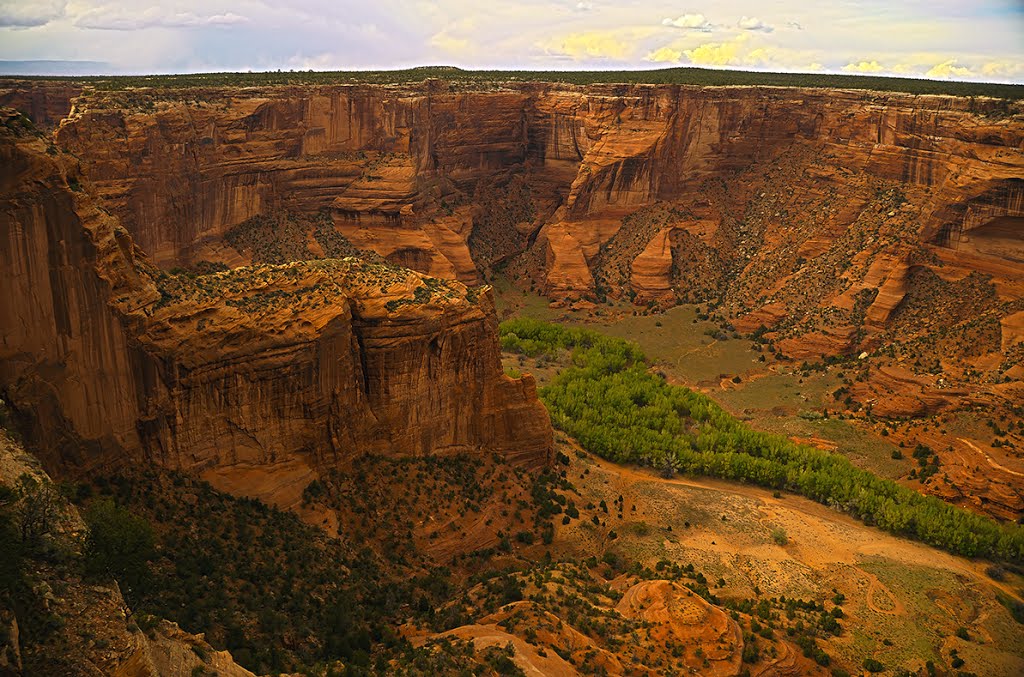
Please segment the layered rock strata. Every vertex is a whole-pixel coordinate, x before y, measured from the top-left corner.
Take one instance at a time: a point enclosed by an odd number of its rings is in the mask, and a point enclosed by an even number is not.
[[[710,303],[742,332],[764,328],[786,356],[802,362],[900,347],[902,364],[919,374],[971,381],[975,391],[1010,378],[1023,349],[1013,316],[1024,310],[1024,192],[1024,106],[1008,100],[819,89],[653,85],[574,85],[512,82],[473,88],[429,81],[419,85],[148,89],[105,91],[62,89],[45,96],[36,83],[20,98],[40,110],[67,96],[70,111],[54,135],[58,145],[75,153],[108,208],[162,269],[213,261],[235,266],[247,257],[224,244],[226,235],[255,218],[292,211],[323,214],[350,244],[427,274],[472,284],[499,272],[558,301],[624,299],[652,307],[684,302]],[[951,329],[965,340],[939,336]]]
[[[976,272],[993,277],[1005,301],[1021,298],[1021,237],[1024,130],[1020,104],[991,99],[781,88],[510,83],[473,92],[430,82],[417,86],[348,86],[146,90],[84,93],[57,132],[58,143],[82,158],[84,171],[137,242],[160,266],[188,265],[211,254],[203,244],[220,240],[230,228],[256,215],[283,209],[330,211],[336,226],[353,243],[423,272],[472,283],[479,278],[471,247],[487,260],[498,239],[537,249],[522,272],[553,298],[602,295],[594,270],[629,214],[663,203],[687,212],[648,233],[622,264],[638,272],[620,291],[661,303],[726,296],[730,312],[738,317],[784,301],[793,327],[820,309],[842,314],[860,289],[880,292],[866,313],[842,321],[863,325],[868,334],[883,334],[903,296],[908,267],[936,263],[909,260],[912,251],[941,260],[951,277]],[[489,204],[476,189],[499,186],[514,174],[528,186],[533,221],[494,233],[493,219],[468,203]],[[865,337],[849,342],[842,331],[816,341],[808,356],[856,350]],[[699,243],[677,234],[692,232],[695,223],[703,224]],[[703,288],[690,277],[709,278],[716,282]],[[796,308],[787,296],[800,295]]]
[[[4,171],[0,196],[0,285],[5,301],[0,306],[0,384],[8,400],[31,421],[45,463],[86,468],[138,456],[172,467],[195,469],[234,463],[266,463],[300,454],[320,463],[357,453],[418,454],[459,450],[494,450],[523,463],[542,464],[550,449],[552,432],[532,378],[512,379],[502,374],[491,291],[427,277],[395,266],[350,258],[245,267],[206,275],[171,275],[152,266],[126,230],[87,194],[91,187],[69,157],[23,126],[15,114],[5,112],[0,151]]]

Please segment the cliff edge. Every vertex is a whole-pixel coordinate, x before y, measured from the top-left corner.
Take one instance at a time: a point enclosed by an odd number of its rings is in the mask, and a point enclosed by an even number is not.
[[[6,302],[0,308],[0,382],[9,402],[28,420],[46,466],[94,467],[134,457],[173,467],[197,470],[230,463],[267,463],[299,453],[318,463],[366,452],[402,455],[487,449],[507,454],[516,462],[544,464],[553,436],[532,378],[512,379],[502,373],[491,292],[433,278],[388,264],[349,259],[250,266],[218,273],[170,275],[153,267],[118,220],[89,196],[90,186],[74,160],[33,129],[23,116],[7,109],[0,128],[0,159],[5,167],[0,188],[0,286]]]

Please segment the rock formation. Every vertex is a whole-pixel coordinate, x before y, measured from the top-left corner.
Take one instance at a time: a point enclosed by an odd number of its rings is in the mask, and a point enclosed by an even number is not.
[[[469,91],[433,81],[416,86],[347,86],[144,90],[84,93],[56,133],[58,144],[76,153],[107,205],[156,264],[166,268],[219,257],[209,245],[245,219],[283,209],[326,212],[354,245],[420,271],[473,284],[489,271],[496,247],[514,278],[530,279],[553,299],[626,295],[644,302],[722,299],[730,317],[762,316],[781,303],[789,310],[770,327],[803,344],[793,355],[800,358],[862,351],[893,341],[893,318],[905,297],[912,267],[942,268],[946,280],[976,272],[993,279],[1001,306],[987,309],[1000,317],[1020,310],[1024,163],[1021,105],[1004,100],[780,88],[512,83]],[[514,208],[503,187],[513,176],[527,187],[531,221],[496,229],[491,213]],[[626,217],[663,204],[677,212],[657,227],[633,233]],[[599,279],[615,238],[632,243],[616,253],[624,284],[605,289]],[[511,249],[531,250],[510,265]]]
[[[46,465],[92,466],[138,455],[167,466],[194,469],[233,463],[267,463],[299,454],[319,463],[363,452],[406,454],[484,449],[505,453],[521,463],[543,464],[551,444],[551,429],[531,378],[511,379],[502,374],[491,291],[430,278],[392,265],[349,258],[244,267],[224,272],[172,275],[154,268],[130,235],[87,194],[91,187],[72,162],[10,112],[5,114],[0,153],[5,168],[0,203],[0,287],[6,300],[0,311],[0,381],[9,401],[31,421]]]
[[[101,201],[157,266],[166,269],[218,263],[235,266],[252,260],[224,242],[250,221],[285,213],[320,214],[349,244],[429,275],[475,284],[499,272],[558,301],[626,299],[653,307],[688,301],[714,304],[717,313],[746,332],[762,327],[787,357],[803,361],[901,347],[900,361],[921,372],[936,352],[940,363],[930,371],[983,389],[1011,374],[1021,344],[1012,317],[1024,309],[1021,224],[1024,217],[1024,120],[1021,103],[995,99],[818,89],[665,85],[576,85],[515,82],[474,86],[429,81],[416,85],[349,85],[96,90],[43,82],[0,94],[49,120],[61,100],[70,111],[55,131],[56,144],[76,155]],[[956,342],[937,340],[938,319],[961,334],[1003,332],[979,354],[967,355]],[[312,231],[296,235],[303,249],[315,239]],[[966,303],[961,291],[969,287],[977,295]]]

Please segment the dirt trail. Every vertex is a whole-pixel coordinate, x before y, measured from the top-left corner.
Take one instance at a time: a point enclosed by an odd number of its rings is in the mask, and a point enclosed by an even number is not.
[[[1024,477],[1024,473],[1012,470],[998,463],[985,451],[969,440],[962,437],[958,440],[979,454],[983,456],[988,464],[992,467],[1003,472],[1020,477]]]
[[[699,345],[677,356],[672,362],[677,370],[681,370],[681,364],[684,359],[694,354],[702,351],[709,350],[718,343],[718,339],[714,339],[711,343]]]
[[[905,608],[901,601],[883,584],[879,581],[877,577],[858,568],[858,571],[862,572],[869,578],[870,582],[869,588],[867,592],[867,605],[870,610],[877,613],[887,615],[897,616],[905,614]],[[885,609],[881,608],[876,604],[875,597],[879,592],[885,594],[893,605],[893,609]]]

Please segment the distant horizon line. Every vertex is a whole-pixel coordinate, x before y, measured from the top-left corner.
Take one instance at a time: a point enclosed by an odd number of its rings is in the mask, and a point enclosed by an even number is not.
[[[316,74],[339,74],[410,73],[418,71],[445,70],[471,74],[559,73],[572,74],[649,73],[679,71],[689,71],[709,73],[746,73],[762,75],[817,75],[858,79],[884,78],[891,80],[909,80],[939,83],[954,83],[1024,87],[1024,82],[997,80],[928,77],[924,74],[880,72],[876,73],[848,72],[825,69],[817,70],[775,70],[724,66],[716,67],[683,64],[672,66],[593,68],[539,68],[535,67],[475,68],[444,64],[426,64],[413,66],[373,67],[343,69],[295,68],[279,68],[232,70],[134,71],[120,70],[107,62],[88,60],[32,59],[0,59],[0,77],[13,78],[162,78],[235,75]],[[32,72],[31,67],[57,66],[62,65],[72,69],[76,67],[94,67],[97,72]],[[9,72],[3,69],[20,65],[24,68]]]

